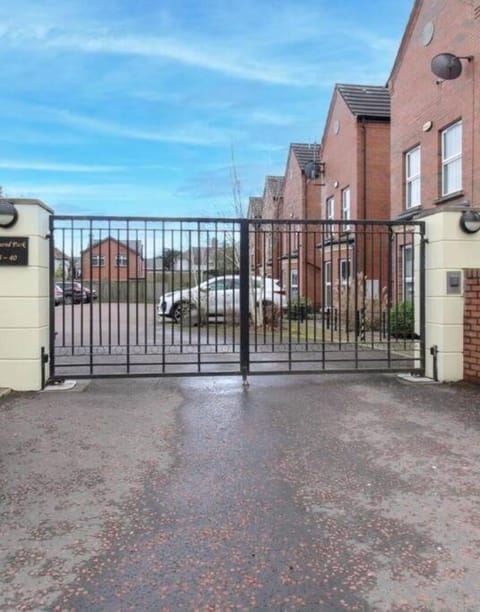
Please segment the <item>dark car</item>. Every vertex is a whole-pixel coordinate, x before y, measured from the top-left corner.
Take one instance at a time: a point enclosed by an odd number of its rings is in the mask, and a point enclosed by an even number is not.
[[[63,290],[63,299],[64,303],[74,303],[89,302],[97,298],[96,290],[87,287],[76,281],[65,281],[58,284]]]
[[[59,304],[63,303],[64,299],[63,292],[62,288],[57,284],[56,283],[54,290],[54,300],[55,306],[59,305]]]

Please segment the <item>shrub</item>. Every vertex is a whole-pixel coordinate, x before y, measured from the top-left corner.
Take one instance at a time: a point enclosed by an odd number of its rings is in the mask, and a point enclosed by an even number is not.
[[[405,301],[392,307],[390,311],[390,334],[395,337],[412,338],[414,337],[414,309],[412,301]]]
[[[308,315],[312,313],[312,304],[310,299],[306,297],[299,297],[291,300],[288,305],[287,311],[289,319],[302,320],[306,319]]]

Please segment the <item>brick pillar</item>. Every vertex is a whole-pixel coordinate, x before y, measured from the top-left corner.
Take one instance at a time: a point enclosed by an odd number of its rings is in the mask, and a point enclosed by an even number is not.
[[[425,270],[426,278],[425,296],[426,300],[426,375],[433,378],[434,359],[430,351],[436,346],[437,354],[437,367],[438,379],[442,382],[452,382],[462,380],[464,376],[464,308],[465,270],[470,269],[474,262],[480,262],[480,232],[473,234],[465,234],[460,227],[460,219],[464,208],[444,210],[440,208],[424,216],[427,237]],[[460,275],[460,285],[456,288],[449,287],[448,278],[454,272]]]
[[[480,383],[480,269],[465,269],[464,274],[464,332],[463,336],[464,344],[464,379],[471,382]]]
[[[0,251],[2,258],[0,269],[0,387],[5,387],[20,391],[39,390],[42,386],[42,348],[48,355],[50,334],[49,321],[49,302],[50,298],[49,275],[49,218],[53,211],[38,200],[16,199],[7,198],[3,200],[12,203],[18,211],[18,220],[15,225],[9,228],[0,228]],[[21,265],[17,265],[20,252],[22,257],[29,256]],[[49,376],[48,363],[45,370],[45,378]]]

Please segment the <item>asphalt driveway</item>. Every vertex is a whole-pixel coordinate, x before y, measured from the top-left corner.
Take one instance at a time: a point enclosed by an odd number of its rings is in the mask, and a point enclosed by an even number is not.
[[[238,378],[98,381],[77,386],[73,391],[10,395],[0,401],[1,504],[0,509],[0,610],[302,610],[476,610],[480,608],[480,388],[467,386],[408,383],[392,375],[325,376],[321,377],[256,377],[245,390]]]

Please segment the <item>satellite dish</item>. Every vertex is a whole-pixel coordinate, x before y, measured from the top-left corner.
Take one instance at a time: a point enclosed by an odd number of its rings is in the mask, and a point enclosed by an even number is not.
[[[445,80],[452,80],[458,78],[462,72],[462,66],[460,58],[450,53],[441,53],[434,57],[431,62],[431,68],[433,73],[438,77]]]

